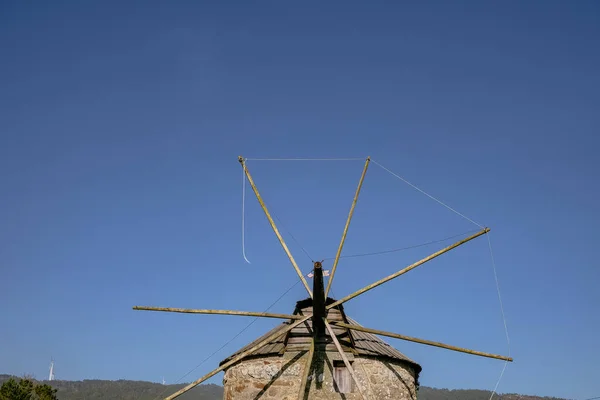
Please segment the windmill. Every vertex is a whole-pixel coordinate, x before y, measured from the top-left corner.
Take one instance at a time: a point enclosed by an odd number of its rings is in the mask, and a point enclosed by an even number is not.
[[[283,319],[288,321],[281,325],[222,362],[217,368],[169,396],[164,400],[174,399],[222,371],[227,370],[251,356],[255,356],[268,347],[271,354],[282,353],[300,340],[304,345],[301,355],[305,363],[296,389],[298,400],[315,397],[320,399],[338,398],[312,392],[312,384],[316,390],[322,390],[323,372],[323,356],[318,355],[332,348],[339,354],[338,361],[343,364],[348,374],[347,380],[352,380],[358,393],[363,399],[380,397],[365,387],[365,375],[360,379],[349,358],[352,354],[361,355],[355,342],[361,340],[373,343],[367,352],[406,362],[416,371],[417,377],[421,367],[398,352],[391,351],[375,335],[399,339],[477,356],[513,362],[511,357],[483,352],[390,332],[364,327],[344,315],[343,304],[432,260],[489,232],[487,227],[400,270],[338,300],[328,297],[332,285],[354,211],[371,159],[367,157],[351,206],[331,270],[324,273],[321,262],[314,262],[312,272],[308,275],[314,281],[311,288],[285,242],[267,208],[247,167],[246,160],[241,155],[238,159],[257,199],[269,223],[305,289],[308,295],[308,299],[298,302],[294,314],[227,310],[170,308],[166,307],[134,306],[133,310],[139,310],[202,314],[214,314]],[[294,343],[289,339],[294,332],[301,332]],[[248,398],[260,398],[266,389],[262,386],[261,392]],[[330,277],[326,286],[324,283],[324,275]],[[339,379],[334,385],[341,386]]]

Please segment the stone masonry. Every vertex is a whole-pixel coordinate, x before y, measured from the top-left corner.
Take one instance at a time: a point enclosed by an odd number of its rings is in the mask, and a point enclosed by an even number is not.
[[[297,400],[307,356],[306,352],[286,353],[282,356],[269,356],[242,360],[226,370],[223,381],[224,389],[224,400]],[[417,395],[414,371],[410,365],[397,361],[380,358],[357,356],[353,358],[350,353],[349,357],[356,375],[367,399],[374,400],[392,399],[397,400],[417,400]],[[334,387],[332,371],[334,362],[341,360],[338,353],[328,352],[316,357],[303,400],[330,400],[334,399],[357,400],[362,398],[354,383],[352,393],[337,393]]]

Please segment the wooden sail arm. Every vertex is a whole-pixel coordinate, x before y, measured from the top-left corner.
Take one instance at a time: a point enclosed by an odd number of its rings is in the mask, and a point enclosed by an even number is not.
[[[385,331],[362,327],[362,326],[352,324],[348,324],[336,321],[332,321],[331,324],[349,329],[385,336],[389,337],[418,343],[450,350],[469,354],[484,357],[502,360],[512,362],[513,358],[505,356],[488,353],[459,347],[446,344],[418,338],[408,336]]]
[[[238,160],[242,166],[244,172],[258,200],[260,205],[266,216],[275,234],[302,282],[310,297],[312,298],[312,293],[308,284],[303,274],[300,270],[294,258],[281,235],[262,198],[250,174],[243,157],[239,155]]]
[[[358,380],[354,370],[351,365],[342,348],[331,326],[328,321],[324,318],[323,320],[326,327],[335,345],[335,346],[351,376],[355,382],[361,396],[365,400],[366,399],[363,388]]]
[[[258,343],[220,366],[197,380],[193,382],[171,395],[165,398],[164,400],[171,400],[176,398],[200,384],[218,373],[226,369],[252,353],[269,342],[285,334],[310,318],[310,316],[306,316],[301,319],[296,321],[291,324],[281,328]]]
[[[355,194],[347,219],[343,232],[341,240],[336,254],[331,272],[325,292],[325,298],[327,298],[329,292],[332,284],[339,260],[345,241],[349,227],[354,211],[363,183],[370,161],[370,157],[367,157],[363,171],[357,188]]]
[[[155,311],[181,313],[198,314],[212,314],[225,315],[246,316],[270,318],[274,318],[295,320],[299,320],[304,317],[300,315],[294,315],[273,313],[261,312],[254,312],[230,310],[195,309],[174,308],[168,307],[133,306],[133,310]]]
[[[489,232],[490,228],[484,228],[484,229],[474,234],[445,248],[440,250],[401,270],[363,288],[325,307],[328,309],[334,308],[338,305],[346,302],[376,287],[410,271],[415,268],[451,250],[476,238]]]
[[[303,372],[300,388],[298,395],[298,400],[304,400],[308,378],[312,369],[312,365],[314,356],[315,348],[315,341],[314,336],[311,341],[310,348],[308,353],[308,357],[305,364],[305,368]]]

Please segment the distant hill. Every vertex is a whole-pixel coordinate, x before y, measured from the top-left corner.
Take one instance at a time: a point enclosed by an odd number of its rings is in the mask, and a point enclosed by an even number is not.
[[[59,380],[49,381],[43,381],[58,390],[57,394],[58,400],[151,400],[162,399],[187,385],[185,384],[162,385],[157,383],[142,381],[116,380],[118,381],[100,380],[66,381]],[[178,398],[184,400],[222,400],[223,396],[223,387],[218,385],[210,384],[198,386]],[[0,375],[0,385],[12,376],[6,375]]]
[[[187,384],[167,385],[143,381],[137,381],[119,380],[115,381],[101,380],[66,381],[55,380],[50,382],[44,381],[58,390],[57,395],[59,400],[152,400],[161,399],[185,386]],[[418,400],[489,400],[490,392],[479,390],[452,390],[421,387],[418,394]],[[184,400],[223,400],[223,386],[208,384],[200,385],[178,398]],[[494,398],[498,400],[568,400],[556,398],[531,396],[512,394],[504,394]],[[10,375],[0,375],[0,384],[9,379]]]

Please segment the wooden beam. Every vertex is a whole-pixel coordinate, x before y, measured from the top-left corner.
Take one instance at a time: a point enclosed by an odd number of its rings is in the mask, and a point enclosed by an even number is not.
[[[364,390],[362,388],[352,367],[341,346],[331,326],[324,317],[324,323],[343,361],[351,375],[356,384],[358,390],[363,400],[367,400],[364,394]]]
[[[367,157],[361,177],[357,188],[343,232],[341,240],[335,257],[332,269],[325,292],[325,297],[326,299],[330,290],[339,260],[345,241],[346,237],[353,214],[363,183],[370,161],[370,157]]]
[[[247,316],[286,319],[298,320],[304,318],[300,315],[294,315],[260,312],[253,312],[230,310],[193,309],[174,308],[166,307],[135,306],[133,306],[133,310],[157,311],[166,312],[187,313],[194,314],[215,314],[224,315]]]
[[[304,400],[304,396],[305,394],[308,377],[310,374],[314,355],[315,347],[315,338],[313,337],[310,347],[308,355],[308,359],[306,360],[305,369],[302,378],[299,392],[298,396],[298,400]]]
[[[346,302],[372,289],[397,277],[404,274],[421,265],[451,250],[476,238],[489,232],[490,228],[484,228],[484,229],[475,234],[464,239],[436,252],[409,266],[399,271],[361,289],[329,305],[325,308],[330,309],[338,305]]]
[[[244,159],[242,156],[238,156],[238,160],[242,166],[244,171],[253,190],[258,200],[260,205],[264,212],[270,224],[280,243],[291,262],[302,282],[310,297],[312,298],[312,293],[308,284],[304,276],[300,270],[295,260],[287,246],[268,210],[249,172]]]
[[[385,331],[368,328],[352,324],[348,324],[336,321],[332,321],[332,324],[349,329],[375,334],[399,339],[418,343],[464,353],[484,357],[502,360],[512,362],[513,358],[500,355],[492,354],[464,348],[449,345],[442,343],[408,336]]]
[[[280,329],[250,348],[219,367],[193,382],[171,395],[165,398],[164,400],[171,400],[176,398],[225,369],[236,363],[240,360],[252,353],[269,342],[288,332],[296,327],[310,318],[310,316],[306,316],[301,319],[296,321],[289,325]]]

